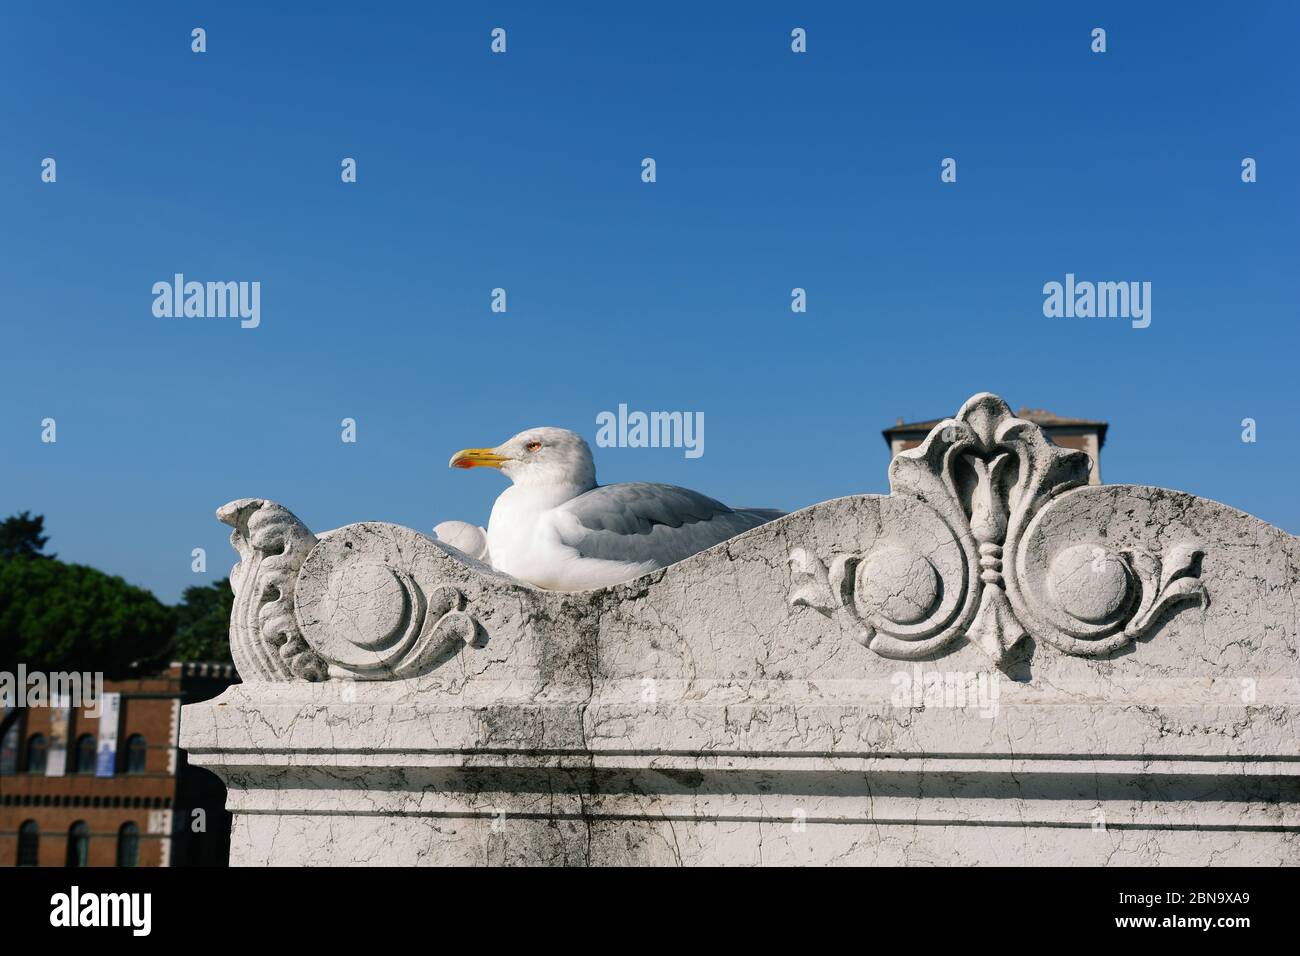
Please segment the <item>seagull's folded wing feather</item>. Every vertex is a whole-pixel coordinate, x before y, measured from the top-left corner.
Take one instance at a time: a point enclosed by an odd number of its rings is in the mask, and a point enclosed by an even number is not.
[[[623,483],[599,487],[572,499],[556,509],[564,518],[555,524],[562,542],[584,557],[631,563],[651,562],[664,567],[782,515],[779,511],[754,509],[736,510],[697,492],[676,486],[647,483]]]

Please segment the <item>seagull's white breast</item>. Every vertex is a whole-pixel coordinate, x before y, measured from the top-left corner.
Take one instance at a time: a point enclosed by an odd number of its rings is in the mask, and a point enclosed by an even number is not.
[[[636,564],[585,557],[576,549],[563,543],[561,530],[566,523],[576,527],[577,519],[559,507],[590,489],[575,485],[512,486],[498,496],[491,513],[488,528],[488,547],[493,568],[542,588],[557,590],[585,590],[623,582],[658,567],[653,561]]]

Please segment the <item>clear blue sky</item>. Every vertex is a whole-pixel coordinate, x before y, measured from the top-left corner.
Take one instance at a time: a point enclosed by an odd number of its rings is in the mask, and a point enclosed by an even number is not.
[[[448,455],[544,423],[595,435],[597,413],[618,408],[704,411],[707,451],[597,449],[600,480],[658,480],[691,486],[733,504],[795,509],[839,495],[885,491],[888,451],[879,431],[895,421],[950,415],[974,391],[1112,424],[1102,459],[1105,480],[1163,485],[1211,497],[1300,533],[1299,313],[1300,9],[1293,3],[738,4],[328,3],[7,3],[0,17],[0,318],[0,511],[44,512],[59,557],[105,568],[174,601],[186,586],[220,577],[236,559],[212,510],[243,495],[279,499],[317,530],[373,518],[425,529],[448,517],[485,522],[502,477],[447,470]],[[153,316],[151,286],[178,271],[193,279],[261,281],[261,327]],[[1122,320],[1044,318],[1042,285],[1065,276],[1153,282],[1153,324],[1141,331]],[[508,29],[508,53],[489,53],[489,30]],[[359,183],[340,183],[342,157],[358,159]],[[1089,52],[1092,27],[1108,29],[1108,53]],[[790,313],[792,287],[808,289],[808,313]],[[489,311],[490,289],[507,288],[509,312]],[[940,183],[940,160],[958,159],[958,183]],[[208,549],[208,574],[190,572],[192,548]],[[192,27],[207,28],[208,53],[190,52]],[[808,30],[808,54],[789,51],[794,26]],[[40,183],[40,161],[57,158],[58,183]],[[357,419],[358,443],[340,442],[341,418]],[[1258,159],[1259,182],[1240,182],[1244,156]],[[1258,420],[1258,443],[1241,442],[1241,419]],[[658,183],[640,182],[644,156],[657,159]],[[40,442],[43,418],[57,419],[57,444]]]

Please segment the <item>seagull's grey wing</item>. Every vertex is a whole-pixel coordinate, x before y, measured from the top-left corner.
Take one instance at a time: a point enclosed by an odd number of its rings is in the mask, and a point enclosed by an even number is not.
[[[585,557],[624,562],[652,562],[664,567],[782,515],[779,511],[756,509],[734,510],[702,494],[676,486],[646,483],[624,483],[598,487],[573,499],[556,509],[573,519],[556,522],[562,541]]]

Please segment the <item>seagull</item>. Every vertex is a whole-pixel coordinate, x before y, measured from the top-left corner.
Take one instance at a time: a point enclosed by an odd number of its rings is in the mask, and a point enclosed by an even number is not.
[[[583,437],[563,428],[541,427],[523,431],[495,448],[470,448],[459,451],[448,461],[451,468],[491,467],[499,470],[513,482],[494,502],[482,552],[496,569],[540,588],[564,591],[587,590],[621,583],[671,564],[781,516],[783,512],[770,509],[733,509],[700,493],[672,485],[635,482],[598,486],[591,451]]]

